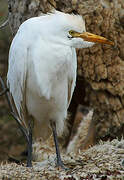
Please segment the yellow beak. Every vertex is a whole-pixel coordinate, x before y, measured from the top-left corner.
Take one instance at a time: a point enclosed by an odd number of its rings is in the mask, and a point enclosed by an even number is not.
[[[77,33],[76,32],[75,37],[79,37],[85,40],[86,41],[92,42],[96,42],[104,44],[114,45],[114,42],[111,41],[101,36],[93,34],[88,32],[83,32],[85,33]]]

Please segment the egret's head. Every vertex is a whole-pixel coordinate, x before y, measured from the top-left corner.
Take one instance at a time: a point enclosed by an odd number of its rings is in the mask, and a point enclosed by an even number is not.
[[[91,47],[96,42],[100,43],[113,45],[113,42],[110,41],[103,37],[86,32],[85,23],[82,17],[83,16],[78,15],[70,14],[63,13],[58,11],[55,11],[51,16],[53,17],[54,25],[55,26],[51,29],[53,30],[54,36],[56,39],[56,41],[60,41],[65,44],[71,46],[75,48],[82,48]]]

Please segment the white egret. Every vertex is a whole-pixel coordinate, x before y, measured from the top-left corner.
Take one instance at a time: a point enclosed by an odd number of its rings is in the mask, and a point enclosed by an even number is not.
[[[55,145],[56,149],[57,159],[57,165],[63,167],[63,164],[60,155],[57,139],[57,133],[58,135],[62,134],[64,126],[64,122],[67,116],[67,110],[69,106],[75,86],[76,80],[77,61],[75,48],[85,48],[90,47],[96,42],[108,44],[114,44],[105,38],[86,32],[85,23],[81,16],[77,15],[73,15],[67,14],[60,12],[56,11],[53,13],[49,14],[39,17],[30,18],[21,25],[15,37],[12,42],[10,49],[9,56],[9,64],[7,78],[7,82],[9,90],[13,100],[16,115],[17,115],[23,127],[28,128],[28,122],[30,118],[34,120],[34,137],[41,137],[45,140],[51,133],[53,131]]]

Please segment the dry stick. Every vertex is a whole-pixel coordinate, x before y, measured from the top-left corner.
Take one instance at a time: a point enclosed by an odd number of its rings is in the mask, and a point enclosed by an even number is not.
[[[6,89],[1,92],[0,91],[0,96],[4,95],[8,90],[7,87]]]
[[[6,87],[4,83],[4,82],[0,76],[0,80],[2,87],[3,90],[0,94],[0,95],[4,95],[5,94],[6,99],[10,109],[11,113],[11,114],[14,118],[18,124],[21,131],[25,137],[28,142],[29,142],[29,139],[27,134],[29,134],[25,131],[27,131],[21,124],[19,119],[16,115],[15,111],[10,99],[9,91]]]
[[[9,23],[10,12],[8,12],[8,15],[6,21],[4,22],[0,25],[0,29],[1,29],[8,25]]]
[[[17,115],[16,114],[13,106],[10,99],[9,91],[6,87],[4,83],[4,82],[0,76],[0,80],[2,87],[3,91],[0,93],[0,97],[1,96],[5,94],[9,107],[11,111],[11,115],[13,116],[17,123],[22,133],[26,139],[26,140],[28,144],[28,156],[27,163],[27,167],[32,167],[32,131],[31,122],[29,122],[29,132],[25,129],[27,128],[24,128],[20,122],[20,121]]]
[[[3,24],[0,25],[0,29],[2,29],[8,25],[9,23],[9,19],[11,12],[10,13],[9,11],[8,16],[6,20]],[[12,26],[9,26],[13,37],[14,33],[11,27]]]
[[[4,91],[4,95],[5,94],[7,93],[7,89],[4,83],[4,82],[0,76],[0,80],[3,91],[1,92],[2,96]],[[8,97],[9,96],[6,96],[7,100],[9,106],[11,111],[13,111],[13,107],[12,109],[10,101]]]
[[[1,29],[8,25],[9,21],[9,17],[1,26],[0,24],[0,29]]]

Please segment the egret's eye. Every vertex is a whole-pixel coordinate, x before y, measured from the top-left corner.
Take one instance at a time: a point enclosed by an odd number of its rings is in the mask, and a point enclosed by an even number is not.
[[[76,31],[70,30],[69,33],[72,37],[74,36],[75,32]]]

